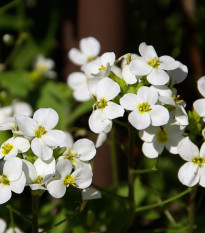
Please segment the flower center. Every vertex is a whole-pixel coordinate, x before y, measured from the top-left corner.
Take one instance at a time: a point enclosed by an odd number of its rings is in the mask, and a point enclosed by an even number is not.
[[[40,65],[38,65],[37,70],[38,70],[43,73],[44,72],[46,71],[46,66],[42,64]]]
[[[10,153],[10,152],[14,147],[15,146],[8,143],[7,144],[3,143],[5,144],[2,146],[3,151],[2,152],[3,155],[6,155]]]
[[[155,69],[159,68],[160,63],[159,62],[159,58],[155,57],[155,58],[148,61],[147,64],[153,67],[153,68],[157,68]]]
[[[108,104],[107,105],[107,100],[103,98],[98,102],[96,103],[96,107],[101,109],[105,108]]]
[[[205,164],[205,159],[199,156],[197,156],[193,158],[192,161],[195,165],[202,166],[203,166],[204,162]]]
[[[37,178],[33,183],[37,184],[41,184],[43,180],[43,177],[39,176]]]
[[[75,186],[73,187],[77,186],[75,184],[75,180],[73,176],[69,175],[65,176],[65,177],[63,181],[63,183],[65,186],[70,185],[68,184]]]
[[[71,148],[68,148],[68,154],[64,156],[66,157],[63,158],[68,159],[73,163],[77,162],[76,161],[75,159],[77,155],[75,152],[72,152]]]
[[[101,67],[97,70],[102,71],[106,71],[107,68],[105,66],[101,65]]]
[[[38,129],[35,131],[35,135],[37,138],[41,138],[42,135],[46,134],[47,131],[45,129],[41,124],[39,127],[38,125]]]
[[[141,103],[138,105],[138,109],[140,113],[144,113],[152,111],[151,110],[151,108],[148,102],[143,102],[145,103]]]
[[[91,56],[87,58],[86,62],[88,63],[94,60],[96,58],[93,56]]]
[[[0,183],[2,183],[4,185],[10,185],[10,181],[9,181],[7,176],[5,174],[1,174],[3,175],[0,175]]]
[[[159,141],[162,145],[163,144],[168,142],[167,131],[163,129],[163,130],[158,131],[157,133],[157,137],[158,143]]]

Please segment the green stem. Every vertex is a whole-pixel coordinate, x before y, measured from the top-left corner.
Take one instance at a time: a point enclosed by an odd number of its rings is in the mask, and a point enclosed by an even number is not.
[[[11,227],[14,228],[15,226],[14,222],[13,213],[11,208],[9,208],[9,212],[11,224]]]
[[[127,201],[128,200],[127,197],[120,196],[111,192],[100,187],[94,184],[92,184],[93,187],[97,189],[103,193],[104,193],[115,198],[120,200],[120,201],[124,200],[122,201]]]
[[[194,231],[194,224],[195,208],[195,199],[197,188],[198,187],[194,187],[191,192],[190,195],[190,197],[188,209],[189,227],[188,233],[193,233]]]
[[[9,205],[7,205],[7,207],[9,210],[10,211],[11,211],[23,219],[29,222],[30,222],[33,220],[28,217],[20,213],[20,212]]]
[[[16,7],[18,4],[18,0],[13,0],[15,1],[9,2],[9,3],[5,5],[0,8],[0,14],[2,14],[11,9],[14,7]]]
[[[111,141],[110,139],[109,144],[111,155],[112,170],[112,174],[113,182],[114,186],[117,186],[119,182],[118,175],[117,159],[116,150],[114,136],[114,129],[112,129],[111,134]]]
[[[193,189],[189,188],[184,191],[170,198],[160,202],[161,203],[156,203],[144,206],[138,207],[137,207],[135,211],[138,212],[139,212],[155,208],[161,206],[162,206],[175,200],[178,199],[183,196],[190,192],[191,192],[191,190]]]
[[[133,174],[137,175],[151,172],[156,172],[157,170],[154,166],[153,168],[143,169],[132,170]]]
[[[164,212],[167,218],[171,224],[171,225],[176,226],[176,221],[175,220],[168,209],[167,208]]]
[[[129,124],[128,124],[129,142],[129,149],[127,159],[128,157],[128,183],[129,197],[128,195],[129,203],[129,211],[127,219],[123,227],[122,228],[122,232],[127,232],[132,225],[135,217],[135,204],[134,185],[134,181],[135,177],[133,171],[135,166],[134,155],[135,137],[135,129]]]
[[[38,195],[33,195],[32,193],[32,217],[33,215],[32,222],[32,233],[38,233]]]

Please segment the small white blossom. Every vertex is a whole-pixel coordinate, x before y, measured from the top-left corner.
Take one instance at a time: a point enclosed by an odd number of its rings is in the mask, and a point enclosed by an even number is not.
[[[198,147],[193,143],[192,143],[188,137],[186,137],[179,143],[178,150],[179,154],[183,159],[187,161],[179,170],[178,175],[178,177],[181,183],[187,186],[191,187],[197,184],[198,182],[201,186],[205,187],[205,143],[203,143],[199,151]]]
[[[25,136],[30,138],[31,140],[31,148],[34,154],[43,160],[50,160],[53,154],[53,148],[55,148],[59,146],[64,142],[65,138],[65,133],[59,130],[55,130],[53,129],[57,124],[59,119],[58,115],[56,111],[50,108],[41,108],[34,113],[33,118],[33,119],[26,116],[18,116],[17,115],[16,120],[18,127]]]
[[[73,172],[72,171],[73,167],[71,162],[69,160],[65,159],[61,159],[57,162],[56,169],[56,175],[54,179],[50,182],[47,185],[47,189],[50,194],[54,197],[56,198],[60,198],[64,196],[66,192],[66,188],[70,185],[71,185],[80,189],[84,189],[91,185],[92,179],[92,173],[90,169],[85,168],[81,168],[77,169]]]
[[[179,63],[169,56],[164,56],[158,57],[158,56],[153,46],[149,46],[144,43],[145,42],[141,43],[139,47],[139,51],[142,57],[136,57],[132,62],[131,60],[130,66],[131,72],[136,75],[142,76],[147,75],[147,78],[148,82],[154,85],[162,85],[166,84],[169,80],[169,75],[163,70],[173,70],[179,67]]]
[[[23,153],[29,150],[30,146],[30,144],[28,140],[24,138],[20,137],[12,137],[3,143],[0,148],[0,159],[4,158],[5,160],[11,157],[17,156],[18,153]]]
[[[94,92],[93,93],[94,98],[96,99],[95,108],[89,118],[89,126],[92,131],[96,133],[100,133],[105,130],[105,128],[109,125],[110,125],[112,119],[114,119],[123,116],[124,112],[124,109],[119,105],[111,101],[113,99],[120,93],[120,86],[115,82],[109,78],[102,78],[97,84]]]
[[[0,176],[0,204],[2,204],[6,202],[10,199],[12,195],[12,191],[19,194],[23,192],[25,186],[26,180],[26,178],[23,172],[22,171],[22,160],[16,157],[11,157],[5,161],[5,163],[3,167],[3,172]]]
[[[73,48],[69,51],[68,56],[69,58],[74,64],[82,66],[89,62],[93,60],[99,55],[100,49],[100,44],[98,40],[96,38],[92,37],[89,37],[81,39],[79,44],[80,50]]]
[[[154,126],[159,126],[164,125],[168,122],[169,118],[169,114],[168,110],[164,107],[160,105],[156,105],[156,104],[158,100],[158,95],[157,91],[148,87],[144,86],[138,89],[137,95],[135,94],[130,93],[126,94],[120,99],[120,103],[122,107],[123,107],[131,112],[128,117],[129,122],[133,125],[132,126],[139,130],[141,130],[145,129],[151,125]]]

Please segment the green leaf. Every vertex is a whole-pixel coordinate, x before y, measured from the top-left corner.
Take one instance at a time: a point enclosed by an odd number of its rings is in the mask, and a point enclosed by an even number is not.
[[[79,117],[88,112],[92,110],[92,107],[94,103],[94,99],[91,99],[91,100],[84,102],[79,105],[77,105],[79,106],[75,108],[69,116],[67,124],[68,122],[68,125],[72,125]]]
[[[28,78],[28,72],[23,70],[16,70],[14,71],[10,71],[2,73],[0,73],[0,83],[1,87],[5,88],[13,97],[18,97],[22,98],[26,96],[28,92],[31,87],[31,84]]]

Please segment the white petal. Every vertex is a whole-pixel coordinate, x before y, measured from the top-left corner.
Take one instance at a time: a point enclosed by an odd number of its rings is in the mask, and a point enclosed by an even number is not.
[[[158,98],[158,94],[156,90],[154,89],[152,89],[146,86],[141,86],[143,87],[140,87],[137,93],[137,97],[140,103],[141,101],[141,103],[148,102],[151,106],[151,104],[155,104],[157,102]]]
[[[10,182],[10,187],[12,191],[19,194],[23,192],[26,182],[26,178],[24,173],[22,171],[22,174],[20,178],[18,180]]]
[[[75,142],[73,146],[73,150],[80,156],[80,160],[85,161],[91,160],[95,155],[96,154],[96,150],[94,144],[91,140],[87,139],[79,139],[79,140]]]
[[[68,132],[64,132],[66,136],[66,137],[64,141],[61,146],[62,147],[72,147],[74,142],[73,139],[72,135]]]
[[[21,115],[29,116],[30,117],[32,115],[33,111],[31,107],[28,103],[24,102],[18,102],[13,105],[14,116]]]
[[[35,168],[33,164],[30,162],[26,160],[22,160],[23,162],[23,168],[22,168],[24,173],[26,177],[26,184],[30,184],[34,182],[33,181],[37,179],[37,173]]]
[[[92,131],[96,133],[100,133],[109,125],[111,121],[106,118],[105,115],[101,109],[96,109],[98,110],[93,111],[90,117],[89,118],[89,126]]]
[[[165,56],[161,56],[159,60],[160,66],[159,65],[160,69],[169,70],[174,70],[178,68],[179,66],[179,62],[177,61],[173,58],[169,56],[163,55]]]
[[[71,48],[68,54],[69,59],[75,64],[78,65],[82,65],[86,63],[86,56],[77,49],[76,48],[72,48],[72,50]]]
[[[199,177],[198,170],[199,168],[196,164],[195,166],[192,162],[188,162],[186,163],[180,168],[178,173],[178,177],[181,183],[189,187],[191,187],[195,185],[199,182]]]
[[[177,107],[176,105],[175,112],[175,118],[177,122],[181,125],[185,126],[189,124],[189,122],[187,114],[184,108],[183,107],[183,106],[178,105]]]
[[[98,83],[96,87],[96,93],[98,100],[102,99],[103,98],[107,100],[107,101],[111,100],[117,96],[120,92],[120,88],[119,84],[118,84],[111,79],[109,78],[102,78]]]
[[[199,150],[197,146],[193,143],[192,143],[188,137],[185,137],[185,138],[181,140],[178,146],[178,150],[179,154],[184,160],[188,161],[192,161],[193,158],[197,156],[199,156]]]
[[[133,61],[131,61],[130,65],[130,69],[131,73],[133,73],[135,75],[142,76],[147,75],[151,72],[153,68],[147,64],[147,62],[144,58],[140,57],[136,57]]]
[[[151,124],[154,126],[159,126],[167,124],[169,120],[169,111],[164,107],[160,105],[152,105],[151,108],[152,109],[149,113],[151,120]]]
[[[15,140],[15,145],[18,149],[20,153],[24,153],[24,152],[28,151],[29,147],[30,149],[30,144],[28,140],[24,138],[20,137],[16,137]]]
[[[132,126],[139,130],[142,130],[150,126],[151,120],[149,114],[145,113],[142,113],[142,114],[137,111],[134,111],[130,113],[128,117],[129,122],[133,125]]]
[[[205,142],[201,145],[200,152],[200,157],[201,157],[205,158]]]
[[[101,147],[106,140],[107,138],[107,134],[103,132],[101,132],[98,136],[96,142],[96,148],[97,148]]]
[[[153,69],[151,73],[149,74],[148,74],[147,78],[148,82],[154,85],[163,85],[165,84],[169,81],[169,77],[167,73],[163,70],[159,68],[157,69]]]
[[[6,222],[2,219],[0,217],[0,233],[4,233],[5,230],[7,225],[6,226]]]
[[[9,181],[13,181],[18,180],[21,175],[22,171],[22,163],[21,159],[20,159],[16,157],[12,157],[8,159],[7,159],[4,165],[3,172],[4,174],[8,176]]]
[[[10,187],[8,185],[4,185],[0,183],[0,204],[4,204],[5,203],[10,199],[12,194],[11,191]]]
[[[156,52],[153,46],[149,46],[145,44],[147,43],[144,42],[140,44],[139,47],[139,51],[142,57],[146,59],[146,61],[148,61],[157,57],[158,57]]]
[[[49,130],[53,128],[57,125],[59,118],[58,114],[54,109],[50,108],[42,108],[38,110],[34,113],[33,118],[33,119],[37,121],[38,124],[43,126],[46,130]]]
[[[65,133],[63,131],[59,130],[49,130],[47,133],[41,136],[42,141],[48,146],[52,147],[56,147],[62,145],[66,137]]]
[[[35,132],[38,127],[38,126],[35,120],[32,119],[26,116],[20,116],[20,115],[16,117],[16,121],[17,125],[20,130],[21,131],[22,131],[24,135],[29,137],[33,137],[35,136]]]
[[[74,72],[70,74],[67,79],[67,84],[73,89],[78,89],[79,87],[87,85],[86,82],[86,77],[87,77],[84,73],[80,72]]]
[[[197,82],[198,89],[202,96],[205,97],[205,76],[204,76],[200,78]]]
[[[108,104],[103,110],[104,113],[107,118],[111,120],[116,118],[121,117],[124,115],[124,108],[123,108],[119,105],[113,102],[110,101],[106,104]]]
[[[184,65],[180,62],[178,60],[179,66],[177,69],[168,71],[169,76],[170,75],[172,82],[172,83],[177,84],[183,82],[185,78],[186,78],[188,73],[188,69],[186,65]]]
[[[155,137],[156,133],[161,129],[159,127],[155,127],[151,126],[145,130],[141,131],[139,131],[139,136],[141,139],[142,140],[146,142],[152,142],[154,137]]]
[[[201,99],[196,100],[193,104],[193,107],[200,117],[205,117],[205,98]]]
[[[101,57],[101,61],[102,65],[107,66],[108,62],[111,67],[114,63],[115,61],[115,53],[113,52],[108,52],[104,53]]]
[[[76,186],[77,186],[77,188],[83,189],[89,187],[92,182],[92,177],[93,175],[91,170],[89,169],[84,168],[80,168],[76,170],[71,174],[74,177]]]
[[[40,176],[44,178],[44,177],[49,176],[51,177],[52,176],[55,174],[55,169],[56,171],[55,164],[55,159],[53,158],[49,159],[51,160],[43,161],[39,158],[34,162],[34,167],[36,168],[37,176]]]
[[[45,144],[42,140],[38,138],[34,138],[31,143],[31,148],[34,154],[43,160],[47,160],[51,159],[51,158],[53,154],[53,150],[46,145]]]
[[[80,44],[79,46],[81,50],[83,53],[84,54],[88,57],[94,57],[98,55],[100,51],[100,44],[98,40],[96,38],[92,37],[86,37],[88,38],[84,38],[80,40]]]
[[[60,174],[62,181],[66,175],[70,175],[73,167],[70,161],[66,159],[60,159],[62,160],[58,160],[56,167],[57,172]]]
[[[142,148],[142,150],[145,156],[149,158],[155,158],[159,156],[159,154],[161,154],[164,148],[164,145],[159,143],[154,142],[156,143],[149,142],[151,143],[147,142],[144,142]]]
[[[122,97],[120,99],[120,103],[122,107],[126,109],[131,111],[137,109],[137,105],[138,101],[137,95],[132,93],[127,93],[129,94],[126,94]]]
[[[127,65],[123,68],[122,72],[122,76],[126,83],[129,84],[135,84],[137,81],[137,79],[135,75],[131,73],[130,68],[131,67]]]
[[[62,180],[53,180],[55,181],[51,181],[47,186],[47,189],[48,191],[51,195],[52,196],[56,198],[60,198],[64,196],[66,192],[66,188],[63,184]]]

